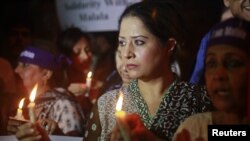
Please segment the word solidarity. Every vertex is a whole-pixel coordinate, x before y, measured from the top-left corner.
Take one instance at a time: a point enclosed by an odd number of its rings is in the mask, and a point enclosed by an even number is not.
[[[240,141],[250,141],[250,125],[209,125],[208,128],[208,141],[212,141],[222,139],[227,139],[231,138],[236,139]]]

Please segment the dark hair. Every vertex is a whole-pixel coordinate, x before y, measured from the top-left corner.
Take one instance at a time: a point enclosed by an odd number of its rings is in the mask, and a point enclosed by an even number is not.
[[[85,38],[89,43],[89,44],[91,43],[90,38],[88,34],[84,32],[80,29],[76,27],[71,27],[65,30],[58,36],[57,43],[58,49],[64,54],[68,57],[70,57],[73,53],[73,48],[76,43],[82,38]]]
[[[156,0],[152,1],[144,1],[131,5],[125,9],[125,10],[122,14],[119,20],[119,29],[122,19],[131,16],[138,17],[144,24],[149,31],[150,32],[154,35],[159,38],[162,43],[166,43],[167,40],[171,37],[175,38],[178,44],[180,44],[184,43],[184,37],[186,33],[184,23],[179,10],[178,9],[179,5],[175,1],[169,0]]]

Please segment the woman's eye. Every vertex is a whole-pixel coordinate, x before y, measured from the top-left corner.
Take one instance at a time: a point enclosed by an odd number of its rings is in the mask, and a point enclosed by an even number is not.
[[[215,68],[217,64],[216,63],[214,60],[210,60],[206,61],[206,65],[205,63],[206,69],[208,69]]]
[[[90,48],[89,47],[85,47],[84,49],[85,53],[87,53],[91,52]]]
[[[237,59],[227,59],[225,62],[224,66],[227,68],[231,69],[236,68],[238,68],[244,65],[245,63],[244,62]]]
[[[22,63],[22,65],[24,68],[29,66],[29,64],[27,63]]]
[[[134,43],[135,45],[139,46],[144,44],[144,41],[140,40],[135,40]]]
[[[125,41],[119,40],[118,44],[119,42],[119,46],[123,47],[124,46],[126,45]]]

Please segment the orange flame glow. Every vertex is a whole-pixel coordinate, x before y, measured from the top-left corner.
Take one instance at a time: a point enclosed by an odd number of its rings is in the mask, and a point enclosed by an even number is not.
[[[121,91],[116,105],[116,111],[121,111],[122,110],[123,98],[123,93]]]
[[[91,70],[89,73],[88,71],[87,78],[91,78],[92,74]]]
[[[24,99],[23,97],[19,103],[19,107],[18,105],[19,109],[22,109],[24,102],[25,97]]]
[[[34,102],[35,100],[37,90],[38,84],[36,84],[32,90],[29,98],[31,102]]]

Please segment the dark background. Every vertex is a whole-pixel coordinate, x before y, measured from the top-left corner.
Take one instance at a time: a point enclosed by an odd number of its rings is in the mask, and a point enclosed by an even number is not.
[[[11,23],[20,20],[27,22],[30,26],[32,30],[33,36],[36,38],[41,38],[51,40],[55,40],[57,35],[61,32],[57,17],[55,6],[55,0],[7,0],[1,1],[0,10],[0,36],[2,40],[5,35],[5,31]],[[222,10],[223,5],[222,0],[178,0],[182,5],[182,12],[184,17],[187,22],[188,32],[190,33],[188,37],[189,43],[178,55],[178,59],[180,63],[183,76],[182,77],[183,80],[187,80],[189,77],[193,67],[197,50],[199,46],[200,41],[202,37],[209,29],[214,24],[219,21]],[[114,39],[115,41],[118,39]]]

